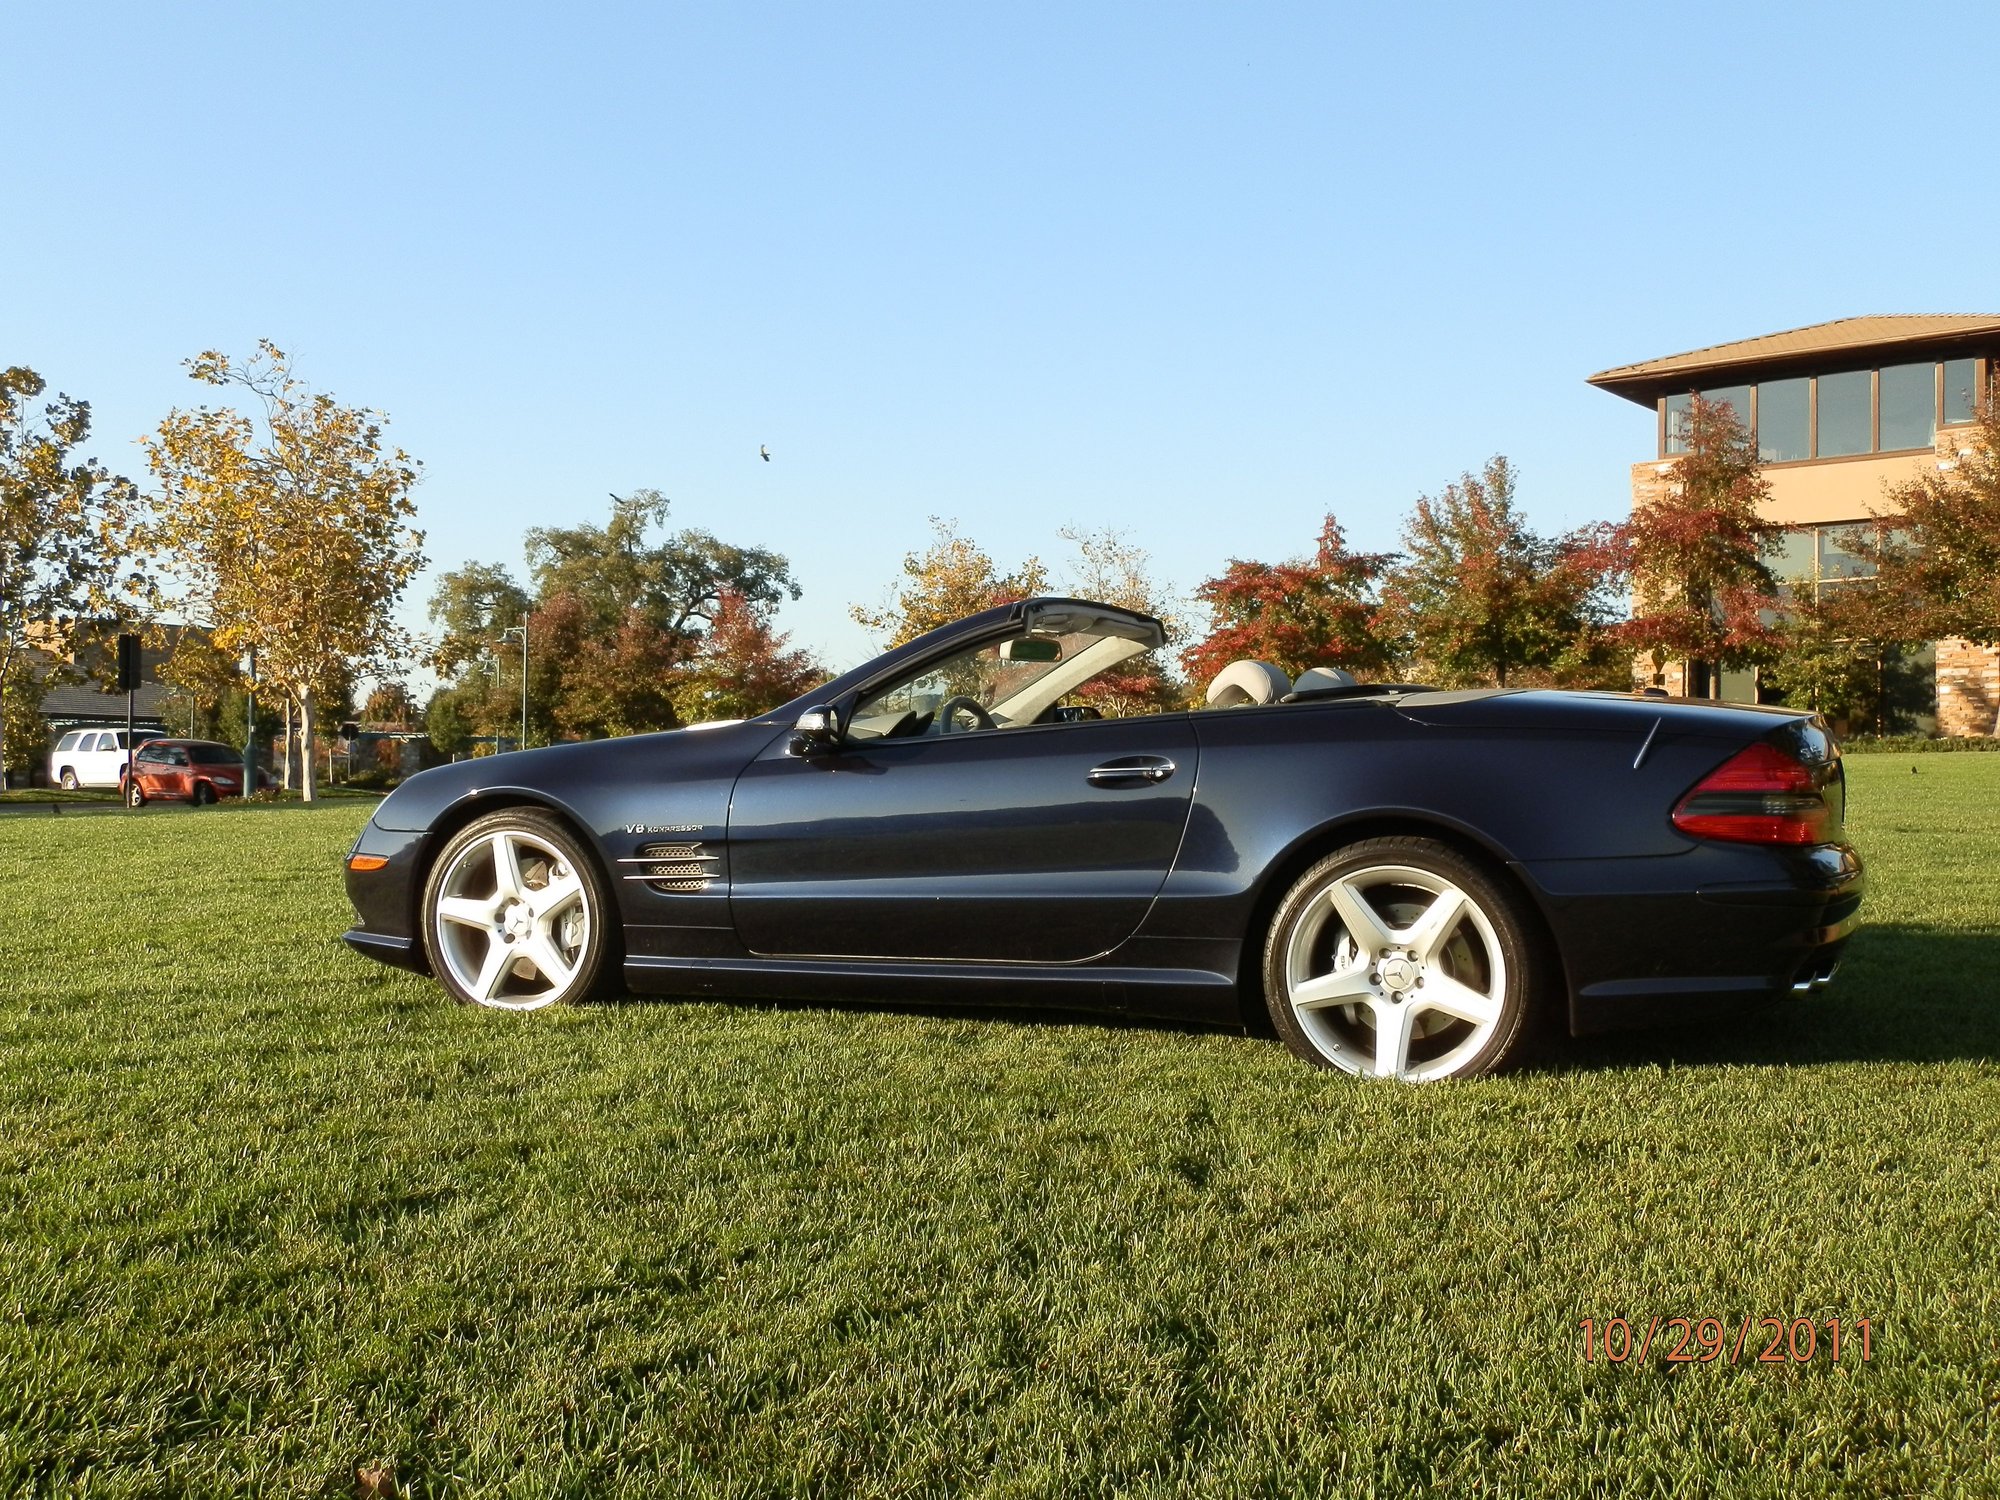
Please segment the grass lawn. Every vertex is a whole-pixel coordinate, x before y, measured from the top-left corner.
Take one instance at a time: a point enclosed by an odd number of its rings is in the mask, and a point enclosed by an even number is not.
[[[95,804],[118,805],[120,799],[116,789],[79,788],[73,791],[55,787],[45,788],[16,788],[0,790],[0,807],[39,804],[84,805]]]
[[[1728,1028],[1648,1034],[1572,1047],[1542,1070],[1459,1086],[1370,1085],[1310,1072],[1268,1041],[1115,1024],[668,1002],[520,1017],[456,1009],[432,985],[345,954],[338,862],[365,805],[0,821],[0,1492],[356,1494],[358,1471],[392,1469],[401,1492],[611,1495],[1468,1493],[1991,1494],[2000,1483],[2000,755],[1854,757],[1850,825],[1873,869],[1870,921],[1829,993]],[[1794,1317],[1872,1321],[1871,1356],[1786,1365],[1731,1364],[1581,1362],[1581,1319],[1658,1317]]]

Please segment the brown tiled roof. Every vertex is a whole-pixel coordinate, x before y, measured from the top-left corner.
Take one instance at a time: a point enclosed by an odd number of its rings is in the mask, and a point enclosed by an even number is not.
[[[1987,335],[2000,336],[2000,315],[1942,314],[1938,315],[1870,315],[1836,320],[1608,369],[1589,377],[1589,383],[1649,405],[1660,391],[1686,389],[1697,376],[1755,365],[1777,365],[1813,361],[1819,357],[1916,344],[1940,344]]]

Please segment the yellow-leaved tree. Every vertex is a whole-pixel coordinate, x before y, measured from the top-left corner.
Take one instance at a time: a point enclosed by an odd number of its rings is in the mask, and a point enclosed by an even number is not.
[[[1041,594],[1047,588],[1048,572],[1038,558],[1032,556],[1011,573],[1001,574],[991,555],[959,531],[957,521],[931,517],[934,539],[925,551],[907,553],[902,562],[903,581],[893,588],[885,605],[875,609],[853,604],[848,612],[855,621],[882,638],[888,647],[900,646],[922,634],[988,608]]]
[[[293,704],[305,747],[303,798],[314,800],[313,756],[319,705],[359,673],[383,668],[405,644],[392,616],[403,590],[424,563],[410,492],[419,475],[416,461],[384,440],[382,413],[342,404],[299,383],[283,350],[261,340],[253,357],[239,363],[213,350],[185,363],[193,379],[245,395],[248,412],[227,406],[172,410],[144,445],[160,487],[146,531],[166,576],[182,589],[181,608],[211,624],[216,644],[233,655],[252,654],[261,686],[278,688]]]

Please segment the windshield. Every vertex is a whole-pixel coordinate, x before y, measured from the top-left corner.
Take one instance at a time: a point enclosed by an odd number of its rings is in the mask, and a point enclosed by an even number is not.
[[[1174,706],[1165,672],[1148,644],[1106,627],[1050,634],[1017,629],[947,657],[929,662],[863,699],[848,724],[852,738],[899,737],[1153,713]]]

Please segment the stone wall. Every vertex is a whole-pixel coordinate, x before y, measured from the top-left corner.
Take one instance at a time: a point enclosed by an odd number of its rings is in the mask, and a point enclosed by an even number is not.
[[[1949,737],[1986,736],[1996,733],[1996,716],[2000,716],[2000,651],[1957,638],[1937,642],[1938,734]]]

